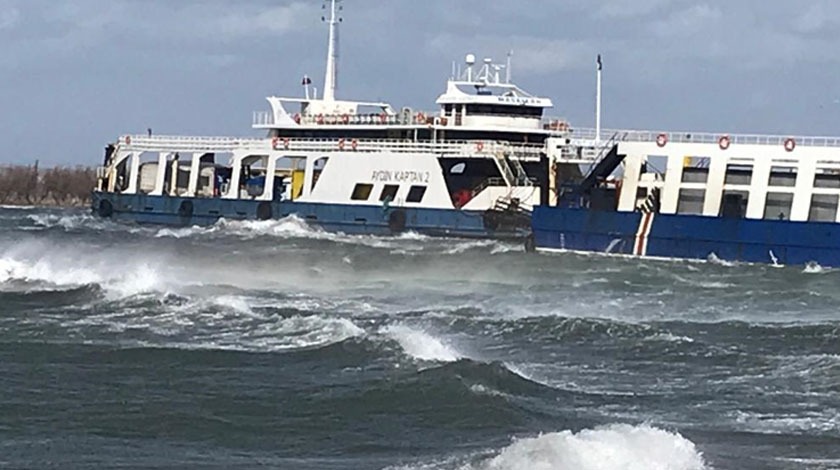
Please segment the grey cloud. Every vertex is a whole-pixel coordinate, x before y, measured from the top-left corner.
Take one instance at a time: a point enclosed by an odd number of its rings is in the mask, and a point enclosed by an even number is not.
[[[833,123],[840,121],[840,106],[830,104],[840,95],[838,49],[840,42],[840,2],[817,0],[806,4],[792,0],[732,0],[725,2],[681,0],[433,0],[346,0],[342,31],[340,97],[384,100],[427,110],[442,90],[452,62],[471,52],[500,59],[514,49],[514,75],[523,88],[553,98],[560,113],[585,126],[592,120],[594,54],[605,54],[605,125],[619,127],[690,128],[802,133],[836,133]],[[121,133],[153,128],[168,133],[249,134],[250,112],[262,107],[265,94],[299,95],[300,76],[306,73],[321,82],[327,37],[317,0],[0,0],[0,81],[0,107],[16,111],[0,115],[0,137],[10,145],[3,159],[24,161],[39,157],[49,162],[96,162],[101,145]],[[62,145],[33,151],[31,142],[41,141],[45,126]]]

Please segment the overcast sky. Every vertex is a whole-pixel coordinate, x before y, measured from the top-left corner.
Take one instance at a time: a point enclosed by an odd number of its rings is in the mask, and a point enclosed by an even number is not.
[[[461,60],[467,51],[501,60],[509,49],[515,50],[513,79],[530,92],[554,99],[556,114],[579,126],[591,127],[594,119],[594,63],[597,52],[604,54],[604,127],[823,135],[840,135],[840,0],[743,0],[712,1],[671,0],[345,0],[338,97],[347,99],[386,100],[398,107],[433,109],[436,96],[443,91],[453,60]],[[0,136],[3,147],[0,163],[40,161],[45,164],[99,164],[103,145],[124,133],[141,133],[151,126],[155,133],[252,136],[251,111],[266,109],[265,95],[301,95],[300,79],[305,72],[322,86],[327,34],[318,0],[0,0]]]

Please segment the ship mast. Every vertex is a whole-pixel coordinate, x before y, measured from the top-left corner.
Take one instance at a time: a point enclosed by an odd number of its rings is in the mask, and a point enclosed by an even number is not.
[[[328,52],[323,95],[323,101],[331,102],[335,100],[335,91],[337,87],[337,66],[339,51],[339,30],[338,26],[342,19],[337,14],[341,9],[339,4],[342,0],[329,0],[324,6],[325,10],[329,6],[329,18],[328,23],[329,27]],[[326,17],[322,17],[322,20],[327,21]]]

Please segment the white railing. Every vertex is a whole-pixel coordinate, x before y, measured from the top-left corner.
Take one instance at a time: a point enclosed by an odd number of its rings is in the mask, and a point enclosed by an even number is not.
[[[437,142],[390,139],[356,139],[344,138],[324,139],[290,138],[248,138],[226,137],[184,136],[164,136],[131,135],[121,137],[118,144],[122,149],[150,152],[231,152],[241,150],[247,151],[264,152],[273,149],[277,151],[343,152],[376,152],[452,154],[485,158],[493,158],[494,154],[501,152],[520,158],[538,158],[545,150],[542,144],[511,144],[502,142],[450,140]]]
[[[318,126],[369,125],[393,126],[398,125],[445,125],[452,121],[442,117],[436,112],[415,111],[410,114],[400,113],[393,114],[381,113],[355,114],[328,114],[306,115],[296,114],[288,116],[296,123],[303,126]],[[253,114],[252,127],[269,127],[277,125],[272,113],[265,111],[255,111]]]
[[[164,136],[130,135],[121,137],[119,141],[120,146],[134,150],[147,151],[211,151],[222,152],[251,147],[265,146],[266,139],[262,138],[211,137],[205,136]]]
[[[722,138],[727,138],[730,144],[755,145],[776,145],[781,146],[792,140],[796,146],[823,147],[840,147],[840,137],[799,136],[791,135],[734,134],[725,133],[657,131],[641,130],[602,130],[600,136],[596,135],[596,130],[589,128],[572,128],[570,136],[574,139],[592,141],[599,137],[601,141],[607,141],[615,135],[618,142],[633,142],[654,143],[664,138],[667,143],[685,143],[720,144]]]
[[[275,125],[275,121],[273,113],[268,111],[254,111],[253,116],[252,126],[271,126]]]

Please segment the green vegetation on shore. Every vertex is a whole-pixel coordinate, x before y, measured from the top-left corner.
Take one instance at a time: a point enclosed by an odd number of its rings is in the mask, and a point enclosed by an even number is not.
[[[94,168],[80,166],[72,167],[64,167],[40,168],[37,162],[33,165],[14,165],[0,166],[0,204],[11,205],[37,205],[71,207],[86,206],[90,200],[90,194],[95,185],[96,175]]]

